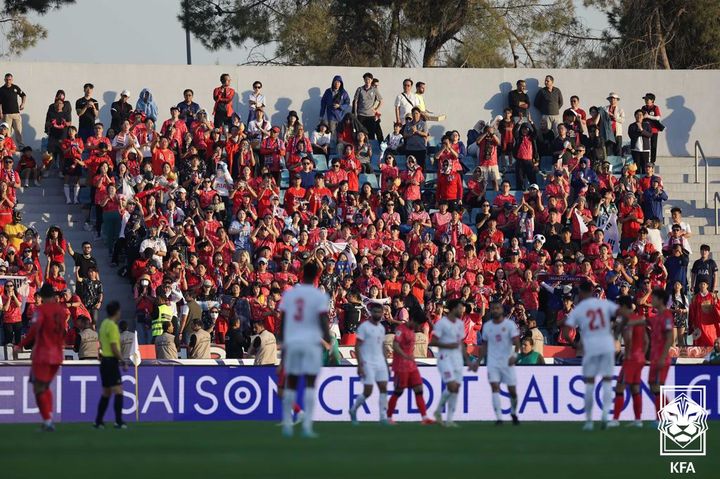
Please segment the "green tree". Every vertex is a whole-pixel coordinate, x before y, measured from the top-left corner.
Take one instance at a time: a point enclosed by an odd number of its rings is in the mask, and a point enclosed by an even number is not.
[[[43,15],[52,10],[58,9],[64,6],[75,3],[75,0],[5,0],[0,11],[0,32],[5,38],[0,56],[6,58],[18,55],[27,49],[36,45],[38,41],[47,37],[47,31],[42,25],[30,21],[27,16],[32,13]]]
[[[610,27],[604,34],[598,53],[592,57],[589,66],[607,68],[687,69],[706,68],[717,68],[720,64],[720,3],[716,0],[585,0],[585,5],[597,7],[606,14]]]
[[[327,65],[354,65],[400,67],[420,65],[428,67],[441,66],[491,67],[498,66],[563,66],[575,60],[581,41],[574,38],[582,26],[574,17],[574,5],[568,1],[534,2],[518,2],[513,0],[339,0],[199,0],[182,9],[179,19],[209,49],[230,48],[250,43],[275,45],[274,55],[266,61],[294,64]]]

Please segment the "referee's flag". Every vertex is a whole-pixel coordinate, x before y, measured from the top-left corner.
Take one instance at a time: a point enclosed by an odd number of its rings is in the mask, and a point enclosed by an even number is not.
[[[142,360],[139,347],[138,336],[137,331],[135,331],[134,340],[130,354],[129,359],[133,363],[135,367],[139,366]]]

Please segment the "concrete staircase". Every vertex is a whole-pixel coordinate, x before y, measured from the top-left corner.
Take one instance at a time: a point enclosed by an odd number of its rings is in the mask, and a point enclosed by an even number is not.
[[[17,209],[23,211],[23,224],[36,229],[40,236],[41,249],[43,248],[47,229],[54,224],[62,229],[65,239],[71,244],[75,251],[81,252],[82,241],[90,241],[93,247],[93,253],[98,263],[100,278],[103,283],[105,304],[111,300],[119,300],[123,308],[123,317],[134,325],[134,302],[131,289],[127,280],[117,275],[117,268],[110,267],[110,253],[102,240],[94,240],[94,233],[86,231],[83,226],[88,212],[79,205],[66,205],[63,189],[63,181],[57,177],[57,171],[52,169],[50,177],[43,179],[40,187],[32,186],[18,190],[18,204]],[[66,281],[74,290],[73,260],[67,255],[65,259],[66,271]],[[46,265],[46,258],[41,252],[40,257],[44,273]],[[104,318],[104,308],[102,308],[100,318]]]
[[[708,244],[716,257],[720,254],[720,235],[715,235],[715,223],[713,203],[714,194],[720,190],[720,158],[708,158],[708,175],[709,183],[708,204],[709,208],[705,208],[704,163],[700,160],[698,184],[694,183],[695,179],[694,168],[694,157],[658,157],[656,165],[656,172],[662,177],[665,190],[670,198],[664,206],[665,218],[670,218],[670,209],[676,206],[681,208],[683,212],[683,219],[691,226],[693,234],[690,240],[693,251],[690,263],[699,257],[700,244]]]

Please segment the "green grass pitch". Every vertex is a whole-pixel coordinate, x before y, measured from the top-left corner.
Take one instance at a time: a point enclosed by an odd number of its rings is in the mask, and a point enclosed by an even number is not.
[[[692,460],[696,473],[693,477],[717,477],[720,460],[720,428],[716,422],[709,423],[706,457],[678,458],[660,457],[658,453],[659,433],[647,424],[643,430],[621,428],[609,430],[581,431],[581,423],[550,423],[528,422],[515,427],[508,423],[498,427],[491,423],[462,423],[458,430],[403,422],[394,427],[370,423],[352,426],[348,423],[315,423],[319,439],[281,438],[280,427],[268,422],[168,422],[130,424],[129,429],[96,431],[87,424],[58,424],[56,433],[37,433],[37,425],[3,425],[0,429],[4,440],[2,478],[86,478],[90,479],[189,478],[314,478],[399,478],[441,479],[472,478],[634,479],[676,477],[670,474],[670,460]]]

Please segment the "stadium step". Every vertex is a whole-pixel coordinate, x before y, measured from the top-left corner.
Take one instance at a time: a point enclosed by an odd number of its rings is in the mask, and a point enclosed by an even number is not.
[[[51,225],[57,225],[62,229],[65,239],[70,242],[76,251],[81,251],[81,243],[88,240],[93,246],[93,253],[97,261],[104,290],[105,303],[111,300],[118,300],[123,306],[123,317],[134,323],[134,302],[131,289],[127,280],[117,275],[117,268],[111,267],[110,253],[104,242],[94,240],[94,232],[84,230],[84,224],[89,212],[80,205],[66,205],[63,190],[63,182],[59,177],[43,179],[41,186],[32,186],[18,190],[18,210],[23,211],[23,225],[37,229],[42,250],[47,231]],[[70,285],[74,285],[72,270],[73,261],[68,255],[65,260],[67,270],[66,279]],[[44,272],[46,266],[46,257],[41,253],[41,263]],[[87,198],[87,187],[79,196]]]
[[[656,171],[663,179],[663,185],[669,197],[663,208],[666,218],[670,218],[670,210],[674,207],[680,207],[683,212],[683,220],[691,226],[693,233],[690,242],[693,252],[692,262],[696,258],[701,244],[708,244],[713,252],[720,252],[720,235],[715,235],[715,223],[713,203],[713,196],[720,188],[720,158],[708,158],[708,173],[709,181],[708,203],[709,208],[705,208],[704,165],[702,159],[699,168],[699,183],[695,183],[694,165],[695,161],[693,157],[658,157],[656,165]]]

